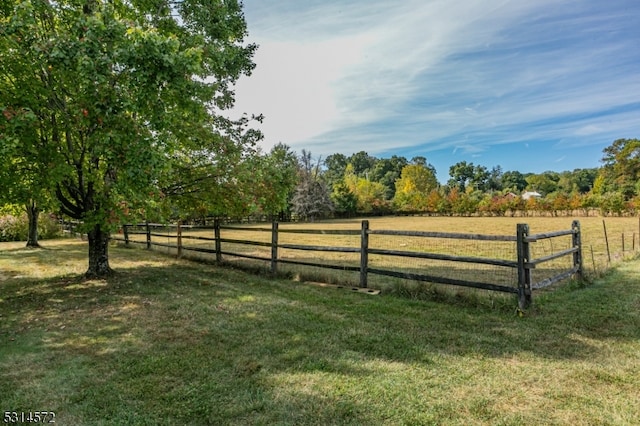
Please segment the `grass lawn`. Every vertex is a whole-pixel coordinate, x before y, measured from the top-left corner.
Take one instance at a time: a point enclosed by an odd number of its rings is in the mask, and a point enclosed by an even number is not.
[[[111,248],[111,264],[119,273],[109,280],[85,280],[81,276],[86,268],[86,243],[68,240],[43,242],[44,250],[23,249],[23,243],[0,243],[0,416],[5,412],[55,411],[57,425],[135,425],[184,424],[241,425],[418,424],[491,425],[500,424],[633,425],[640,417],[640,261],[625,262],[592,284],[563,286],[534,298],[535,307],[522,318],[515,315],[512,306],[485,306],[454,299],[446,302],[422,301],[384,295],[375,296],[272,279],[172,258],[140,249]]]

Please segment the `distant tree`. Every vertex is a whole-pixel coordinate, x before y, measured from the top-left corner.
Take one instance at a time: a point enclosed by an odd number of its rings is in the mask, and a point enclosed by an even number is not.
[[[291,203],[293,212],[306,220],[313,220],[317,218],[325,217],[333,211],[334,209],[327,186],[320,178],[320,169],[319,162],[314,164],[310,152],[303,150],[299,159],[299,173],[298,182]]]
[[[257,187],[257,197],[260,208],[264,213],[273,218],[279,216],[281,219],[287,216],[287,212],[298,180],[298,160],[296,154],[285,144],[279,143],[272,148],[268,154],[260,157],[259,165],[254,170],[254,176]]]
[[[338,153],[327,156],[324,161],[324,167],[323,178],[330,189],[337,183],[343,182],[344,178],[345,171],[348,163],[348,159],[345,155],[340,153]]]
[[[574,192],[570,197],[568,202],[569,208],[571,213],[579,211],[586,216],[587,212],[584,202],[587,195]]]
[[[396,192],[395,190],[394,204],[398,210],[405,211],[419,211],[426,210],[428,193],[437,188],[438,184],[433,170],[426,166],[426,162],[422,164],[410,164],[405,166],[402,170],[401,177],[395,183]]]
[[[349,164],[345,172],[344,182],[349,191],[357,196],[357,208],[358,212],[367,213],[386,210],[387,206],[385,195],[385,186],[378,182],[373,182],[365,177],[361,177],[356,174],[353,166]]]
[[[470,185],[474,190],[481,191],[485,191],[489,190],[489,182],[491,177],[491,173],[487,169],[486,167],[478,165],[474,167],[474,173],[473,178]],[[498,182],[496,179],[496,185]]]
[[[336,183],[333,187],[333,191],[331,194],[331,199],[335,209],[335,213],[341,216],[351,216],[356,214],[358,210],[358,198],[356,194],[351,191],[344,181]]]
[[[502,183],[502,187],[504,191],[509,191],[513,192],[517,194],[521,193],[526,188],[527,184],[525,177],[521,172],[517,171],[508,171],[503,173],[501,179]]]
[[[466,161],[462,161],[450,166],[449,171],[450,180],[449,181],[449,185],[452,189],[454,188],[458,189],[456,193],[465,191],[470,182],[473,180],[475,171],[473,163],[467,163]]]
[[[367,178],[367,174],[371,172],[375,166],[376,158],[371,156],[363,150],[352,155],[348,159],[348,163],[353,166],[353,172],[358,176]]]
[[[443,193],[441,188],[431,190],[428,195],[426,201],[426,211],[433,214],[446,214],[449,208],[448,207],[447,200]]]
[[[639,192],[638,182],[640,182],[640,139],[618,139],[603,150],[604,155],[602,159],[604,164],[600,171],[602,178],[606,183],[608,187],[622,194],[625,200],[629,200]]]
[[[464,209],[464,202],[461,197],[464,197],[464,193],[459,190],[457,186],[453,186],[455,187],[451,188],[446,197],[447,203],[447,209],[446,213],[450,215],[455,214],[460,214]]]
[[[462,161],[451,166],[449,170],[449,174],[451,178],[448,185],[452,187],[457,187],[458,191],[462,192],[466,191],[467,187],[471,187],[475,190],[485,191],[488,187],[488,181],[490,177],[490,173],[484,166],[476,165]]]
[[[514,200],[520,200],[520,197],[510,197],[498,194],[485,193],[477,205],[480,212],[488,214],[492,216],[504,216],[510,210],[513,216],[518,207],[514,208]]]
[[[503,189],[502,177],[503,175],[501,166],[494,166],[489,172],[488,178],[486,182],[486,186],[485,190],[490,191],[502,191]]]
[[[566,171],[559,173],[559,178],[557,186],[557,191],[561,192],[567,195],[575,193],[584,194],[588,192],[593,188],[595,179],[598,174],[598,170],[594,168],[595,169],[576,169],[572,171]]]
[[[387,211],[388,207],[385,196],[385,188],[380,182],[373,182],[364,178],[358,178],[356,194],[358,198],[358,209],[360,212],[367,213],[375,212],[379,213]]]
[[[622,214],[626,207],[626,201],[623,193],[617,192],[613,192],[604,194],[599,197],[599,203],[600,211],[603,216],[613,215],[618,216]]]
[[[560,192],[554,194],[548,199],[549,203],[548,207],[549,207],[554,216],[558,216],[559,213],[565,213],[571,210],[570,205],[570,199],[564,193]]]
[[[427,167],[428,165],[426,157],[422,156],[413,156],[411,160],[411,164]]]
[[[551,171],[547,171],[540,174],[532,174],[526,177],[527,185],[527,189],[541,193],[544,195],[553,193],[553,192],[557,191],[560,178],[559,173]]]
[[[400,176],[403,168],[409,163],[405,157],[397,156],[395,155],[388,159],[378,159],[375,163],[373,169],[369,175],[370,180],[381,183],[385,188],[385,198],[389,200],[393,198],[395,194],[395,182]]]

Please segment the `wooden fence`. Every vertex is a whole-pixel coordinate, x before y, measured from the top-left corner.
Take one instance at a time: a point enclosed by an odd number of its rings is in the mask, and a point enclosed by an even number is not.
[[[532,292],[573,276],[580,279],[582,275],[582,258],[580,225],[577,220],[572,223],[571,229],[530,235],[528,224],[518,224],[515,235],[494,235],[412,231],[376,230],[370,229],[368,220],[363,220],[360,229],[281,229],[278,222],[273,222],[270,227],[249,227],[222,225],[217,220],[212,227],[196,227],[201,231],[206,231],[210,236],[190,234],[191,226],[150,224],[124,225],[122,236],[113,236],[114,240],[124,241],[125,245],[141,244],[150,249],[154,246],[168,247],[176,250],[179,258],[187,251],[213,254],[218,263],[223,262],[223,255],[268,262],[272,273],[277,273],[280,264],[288,264],[350,271],[359,274],[359,288],[367,288],[370,274],[426,282],[475,288],[517,295],[519,307],[523,309],[532,303]],[[426,239],[443,239],[514,243],[516,248],[515,259],[501,259],[455,253],[439,253],[426,251],[400,250],[373,247],[370,242],[371,235]],[[368,255],[396,258],[424,259],[467,264],[479,269],[487,266],[507,268],[517,271],[517,282],[506,284],[471,278],[461,278],[430,273],[429,268],[419,272],[397,271],[392,268],[372,267]],[[359,246],[327,246],[284,243],[280,241],[282,234],[311,234],[327,236],[350,236],[359,238]],[[351,253],[359,256],[359,265],[347,265],[337,262],[304,261],[280,256],[280,250],[319,252]],[[537,258],[532,258],[532,249],[538,242],[564,236],[572,236],[569,248],[556,251]],[[532,271],[544,264],[561,258],[570,258],[572,266],[562,269],[553,269],[553,274],[539,281],[533,280]],[[269,239],[261,241],[221,237],[221,230],[250,232],[254,236],[258,233],[270,235]],[[227,248],[240,245],[261,247],[271,255],[250,253]],[[159,237],[168,241],[160,242]],[[165,228],[167,232],[157,232]]]

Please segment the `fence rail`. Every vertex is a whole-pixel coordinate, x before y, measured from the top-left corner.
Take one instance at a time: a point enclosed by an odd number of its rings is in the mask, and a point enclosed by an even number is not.
[[[123,237],[116,236],[112,238],[128,244],[141,244],[150,249],[154,246],[176,249],[179,257],[186,251],[214,254],[217,262],[223,262],[223,255],[269,262],[271,273],[277,273],[279,264],[299,265],[359,273],[359,287],[368,287],[369,275],[375,275],[440,284],[459,286],[516,294],[520,308],[526,308],[532,301],[532,292],[573,276],[580,278],[582,274],[582,255],[580,225],[578,221],[573,221],[571,229],[530,235],[528,224],[517,224],[516,235],[492,235],[415,231],[369,230],[369,221],[363,220],[359,230],[280,229],[279,222],[273,222],[271,228],[221,225],[220,221],[215,221],[214,226],[195,226],[153,224],[123,225]],[[473,255],[461,255],[457,253],[440,253],[432,251],[402,250],[372,246],[369,236],[388,236],[430,240],[437,239],[485,241],[489,244],[500,242],[515,243],[515,259],[502,259]],[[383,266],[373,266],[370,261],[370,255],[385,259],[406,258],[473,265],[479,269],[486,265],[517,271],[515,282],[506,283],[484,282],[474,274],[468,277],[443,274],[426,265],[414,271],[394,270],[392,261]],[[280,242],[280,236],[290,234],[359,237],[359,244],[352,246],[329,246],[313,244],[295,244],[288,242]],[[281,255],[282,250],[309,252],[359,254],[359,264],[345,264],[336,262],[301,260]],[[541,241],[557,238],[571,235],[570,247],[536,258],[532,258],[532,248]],[[567,257],[571,258],[571,266],[550,268],[551,275],[537,281],[533,279],[532,272],[545,264]],[[233,233],[252,232],[254,239],[222,238],[222,231]],[[270,254],[239,250],[233,246],[270,248]],[[268,240],[256,241],[255,236],[260,233],[271,235]],[[188,234],[195,232],[212,232],[209,236]],[[207,246],[197,246],[201,242],[214,244]],[[160,242],[157,238],[166,238],[167,242]],[[163,228],[167,232],[157,232]],[[135,236],[145,236],[142,240]]]

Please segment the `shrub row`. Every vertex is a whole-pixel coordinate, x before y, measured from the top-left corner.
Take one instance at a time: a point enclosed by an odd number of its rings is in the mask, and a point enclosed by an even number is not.
[[[28,218],[26,213],[18,216],[9,214],[0,216],[0,242],[15,241],[26,241],[28,237]],[[47,214],[42,213],[39,217],[38,226],[38,233],[39,239],[48,239],[60,237],[62,234],[61,229],[55,218]]]

